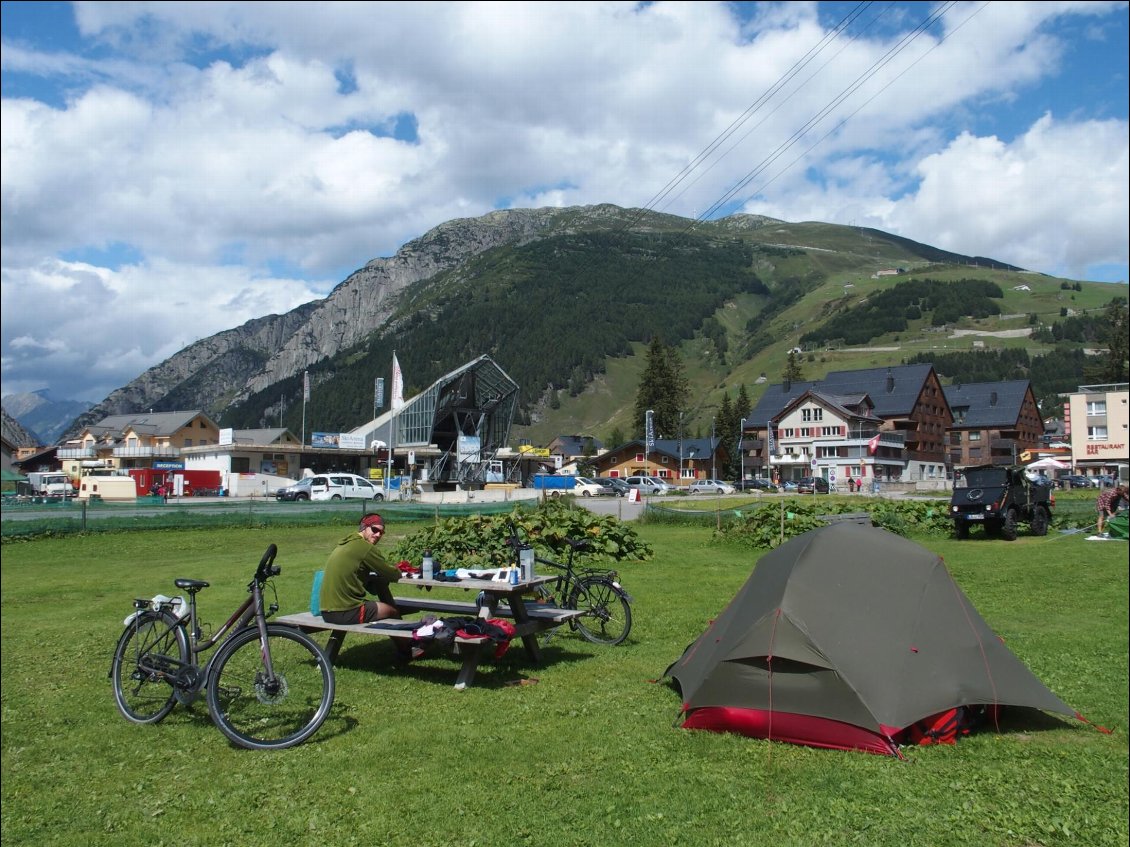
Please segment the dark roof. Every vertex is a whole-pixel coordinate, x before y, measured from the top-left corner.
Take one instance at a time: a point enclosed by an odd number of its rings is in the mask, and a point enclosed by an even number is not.
[[[83,429],[96,436],[112,435],[120,437],[128,428],[152,436],[171,436],[199,415],[207,416],[201,409],[190,411],[154,412],[117,415],[109,416],[94,424],[89,425]]]
[[[561,456],[571,457],[584,455],[586,444],[591,443],[593,451],[599,451],[603,445],[598,439],[592,437],[575,435],[559,435],[550,445],[551,450],[556,447]]]
[[[791,401],[810,390],[826,395],[848,395],[867,394],[874,405],[874,414],[881,419],[909,415],[913,410],[924,385],[933,370],[932,363],[917,364],[848,371],[831,372],[822,380],[791,383],[787,389],[784,384],[772,384],[768,386],[755,407],[742,423],[746,426],[763,426]]]
[[[682,459],[689,459],[701,458],[712,454],[712,445],[715,450],[722,440],[716,436],[713,440],[707,436],[706,438],[686,438],[682,440]],[[677,460],[680,456],[680,439],[656,439],[653,446],[647,451],[649,455],[664,455]],[[644,453],[645,444],[644,440],[638,439],[633,441],[625,442],[609,452],[614,453],[633,447]]]
[[[1023,403],[1030,386],[1030,380],[1007,381],[952,385],[944,387],[946,399],[954,413],[954,427],[965,428],[979,428],[1015,424],[1019,418]]]
[[[296,444],[300,440],[285,428],[263,428],[261,429],[246,429],[233,431],[233,443],[238,444],[269,445],[280,443],[285,436],[289,434]]]
[[[829,394],[818,391],[809,390],[790,400],[780,411],[794,407],[802,403],[806,397],[814,399],[837,413],[842,417],[849,420],[858,419],[877,422],[881,420],[871,413],[870,409],[872,405],[869,396],[865,394],[839,395]],[[861,405],[865,408],[862,412],[857,410]]]

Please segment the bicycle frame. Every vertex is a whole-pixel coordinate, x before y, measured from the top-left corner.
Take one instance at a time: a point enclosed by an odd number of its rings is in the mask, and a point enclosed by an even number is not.
[[[254,617],[256,622],[264,664],[269,679],[275,679],[267,635],[267,614],[264,610],[262,587],[268,577],[275,575],[265,556],[248,587],[250,594],[215,633],[204,639],[197,608],[197,593],[203,586],[185,589],[189,595],[189,617],[180,624],[186,627],[189,641],[189,663],[184,667],[196,670],[203,669],[203,673],[194,674],[187,680],[166,675],[175,688],[198,691],[206,681],[210,670],[211,660],[201,665],[198,657],[249,625]],[[277,610],[272,607],[271,613]]]

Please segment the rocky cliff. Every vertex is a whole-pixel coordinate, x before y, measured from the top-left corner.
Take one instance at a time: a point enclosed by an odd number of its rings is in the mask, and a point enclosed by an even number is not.
[[[547,235],[582,228],[641,227],[642,213],[609,205],[589,207],[499,210],[478,218],[452,220],[407,243],[391,257],[374,259],[337,286],[325,299],[304,305],[289,313],[264,317],[194,343],[118,390],[74,421],[64,437],[73,436],[84,426],[114,414],[126,414],[147,409],[201,409],[216,416],[231,404],[302,372],[311,365],[352,346],[386,326],[397,295],[408,286],[456,267],[475,255],[502,245],[519,245]],[[679,221],[671,216],[648,215],[645,221]]]

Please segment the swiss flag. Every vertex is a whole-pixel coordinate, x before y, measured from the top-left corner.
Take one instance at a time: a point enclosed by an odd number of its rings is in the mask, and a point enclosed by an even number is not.
[[[878,445],[880,436],[877,433],[873,438],[869,440],[868,445],[868,450],[870,454],[875,454],[877,450]]]

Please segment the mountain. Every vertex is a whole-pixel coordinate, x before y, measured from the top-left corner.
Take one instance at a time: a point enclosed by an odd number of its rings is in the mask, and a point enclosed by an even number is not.
[[[832,338],[802,345],[800,339],[833,320],[851,324],[852,309],[865,309],[868,297],[912,280],[946,283],[972,280],[988,283],[1005,305],[994,315],[957,315],[966,323],[988,320],[1006,331],[1031,313],[1052,321],[1069,295],[1073,306],[1101,305],[1096,283],[1065,296],[1057,281],[987,258],[962,256],[872,229],[740,215],[699,223],[675,216],[601,205],[558,209],[517,209],[447,222],[403,246],[391,257],[374,259],[337,286],[325,299],[203,339],[149,370],[73,421],[70,433],[107,415],[145,410],[204,409],[224,426],[243,428],[280,425],[329,432],[355,427],[373,416],[373,377],[388,376],[394,351],[405,375],[407,397],[476,356],[488,353],[522,387],[516,433],[546,444],[556,434],[577,431],[606,437],[614,428],[629,431],[643,350],[655,334],[680,351],[693,389],[687,427],[709,428],[723,391],[777,379],[788,349],[804,346],[808,379],[830,369],[896,363],[941,338],[923,294],[912,304],[921,317],[907,319],[905,333],[883,326],[865,343]],[[303,374],[310,371],[312,398],[303,404]]]
[[[43,443],[35,433],[30,432],[13,416],[4,407],[0,407],[0,426],[4,440],[17,447],[39,446]]]
[[[4,396],[2,400],[3,408],[38,439],[37,443],[43,445],[52,444],[65,431],[75,418],[89,409],[92,404],[79,401],[57,399],[46,388],[38,391]]]

